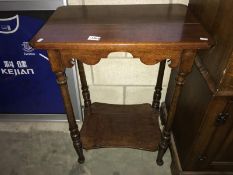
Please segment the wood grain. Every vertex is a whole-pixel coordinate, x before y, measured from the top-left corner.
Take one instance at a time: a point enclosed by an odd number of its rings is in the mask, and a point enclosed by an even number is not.
[[[82,151],[82,141],[85,149],[105,147],[127,147],[155,151],[159,147],[157,162],[161,166],[163,156],[169,145],[170,141],[170,132],[172,128],[174,117],[184,81],[187,74],[191,72],[194,58],[197,50],[206,49],[210,47],[214,42],[210,36],[186,6],[177,4],[163,5],[130,5],[108,6],[69,6],[58,8],[48,21],[33,38],[30,43],[33,47],[48,50],[51,67],[53,71],[57,76],[58,82],[60,86],[66,109],[72,138],[75,148],[79,156],[79,162],[83,164],[84,158]],[[164,119],[165,125],[161,140],[158,121],[158,111],[153,109],[151,105],[147,104],[135,105],[115,105],[95,103],[91,104],[90,96],[82,63],[93,65],[98,63],[102,58],[106,58],[110,52],[128,52],[145,64],[151,65],[162,62],[157,85],[157,90],[154,101],[154,106],[158,108],[165,61],[170,60],[170,67],[179,69],[175,89],[172,93],[172,101],[168,110],[167,120]],[[79,68],[85,105],[85,117],[81,133],[81,141],[75,120],[64,73],[65,68],[74,66],[75,59],[77,59]],[[88,40],[89,36],[98,36],[99,40]]]
[[[31,43],[35,47],[48,49],[75,49],[82,50],[82,48],[88,45],[90,47],[105,47],[106,44],[109,47],[117,45],[122,48],[130,48],[135,45],[145,46],[143,47],[163,48],[167,49],[170,48],[185,47],[186,49],[195,48],[208,48],[211,41],[211,38],[201,25],[187,9],[187,7],[183,5],[129,5],[121,6],[70,6],[58,8],[46,24],[33,39]],[[102,38],[98,41],[91,41],[86,39],[90,36],[99,36]],[[203,41],[199,38],[209,38],[209,41]],[[37,42],[39,38],[43,38],[43,42]]]
[[[167,59],[171,60],[170,68],[178,67],[179,61],[179,55],[183,49],[202,49],[209,48],[213,43],[212,39],[202,26],[187,8],[186,6],[180,5],[121,5],[119,6],[71,6],[58,8],[45,25],[30,42],[33,47],[50,50],[59,49],[62,55],[63,62],[66,67],[72,66],[70,63],[70,57],[75,58],[87,64],[93,65],[98,63],[101,58],[107,58],[107,55],[112,52],[130,52],[136,58],[140,58],[141,62],[148,65],[152,65]],[[88,36],[97,36],[101,37],[99,41],[88,40]],[[200,39],[205,37],[207,40]],[[37,41],[42,38],[41,42]]]
[[[158,143],[160,139],[160,131],[158,127],[158,118],[159,112],[155,113],[152,108],[150,104],[130,105],[115,105],[99,103],[93,103],[91,107],[92,109],[91,114],[87,114],[82,127],[81,132],[81,138],[85,149],[89,149],[105,147],[121,147],[141,149],[151,151],[157,151]]]
[[[232,76],[233,64],[233,37],[232,33],[233,23],[233,16],[232,9],[233,1],[215,0],[190,0],[189,7],[192,11],[215,39],[217,44],[209,50],[203,51],[198,50],[198,55],[199,59],[196,59],[196,64],[192,72],[187,78],[178,104],[173,127],[173,132],[175,141],[174,144],[176,146],[179,159],[176,163],[180,162],[182,169],[178,168],[179,172],[173,171],[173,175],[180,174],[213,174],[217,175],[228,174],[233,174],[233,135],[232,128],[233,122],[232,118],[233,114],[233,107],[232,103],[233,95],[233,80]],[[166,98],[166,105],[169,109],[173,88],[174,90],[174,78],[178,72],[173,71],[170,79],[168,90],[168,94]]]

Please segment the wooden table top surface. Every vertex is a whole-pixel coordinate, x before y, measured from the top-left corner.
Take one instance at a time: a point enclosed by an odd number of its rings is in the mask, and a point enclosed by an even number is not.
[[[131,45],[138,46],[142,45],[153,46],[153,48],[165,49],[172,48],[199,49],[207,48],[213,43],[209,35],[195,17],[191,13],[186,6],[175,4],[158,4],[156,5],[117,5],[81,6],[67,6],[58,8],[45,24],[30,42],[33,47],[45,49],[77,49],[81,46],[93,46],[95,47],[108,45],[113,47],[116,45],[127,46]]]

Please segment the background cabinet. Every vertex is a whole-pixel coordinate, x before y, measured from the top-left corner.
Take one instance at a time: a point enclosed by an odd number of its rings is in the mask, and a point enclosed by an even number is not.
[[[181,96],[176,113],[173,130],[173,138],[172,147],[173,162],[171,167],[173,174],[233,174],[233,37],[232,33],[233,25],[233,14],[232,9],[233,5],[233,1],[225,0],[191,0],[189,6],[193,12],[202,22],[208,31],[215,39],[216,43],[214,47],[207,51],[202,51],[198,53],[192,73],[187,78]],[[177,72],[175,69],[171,75],[165,103],[168,109],[175,82],[174,78]]]

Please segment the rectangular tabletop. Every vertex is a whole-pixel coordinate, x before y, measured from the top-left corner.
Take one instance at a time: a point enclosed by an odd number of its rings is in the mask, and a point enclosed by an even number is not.
[[[198,21],[187,8],[187,6],[175,4],[159,5],[120,5],[114,6],[110,5],[92,6],[67,6],[58,8],[55,12],[32,40],[31,43],[35,48],[52,49],[76,49],[82,46],[86,46],[105,47],[103,46],[113,47],[117,45],[126,46],[139,46],[144,45],[151,46],[162,49],[173,48],[197,49],[208,48],[211,44],[211,40],[209,35]]]

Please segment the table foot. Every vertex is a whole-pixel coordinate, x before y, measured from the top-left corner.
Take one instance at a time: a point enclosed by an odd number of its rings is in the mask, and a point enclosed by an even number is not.
[[[161,166],[161,164],[162,166],[164,162],[163,161],[163,157],[168,148],[168,147],[170,143],[170,133],[164,130],[163,131],[161,141],[159,144],[157,159],[156,161],[157,165]]]
[[[78,162],[79,164],[83,164],[85,162],[85,158],[84,157],[82,158],[78,158]]]
[[[159,160],[157,159],[156,161],[157,165],[161,166],[165,163],[164,162],[163,160]]]
[[[79,128],[76,128],[72,130],[71,129],[70,133],[73,143],[73,145],[79,158],[78,157],[78,161],[80,164],[84,163],[85,159],[84,155],[83,154],[83,149],[80,137],[80,133],[78,129]]]

